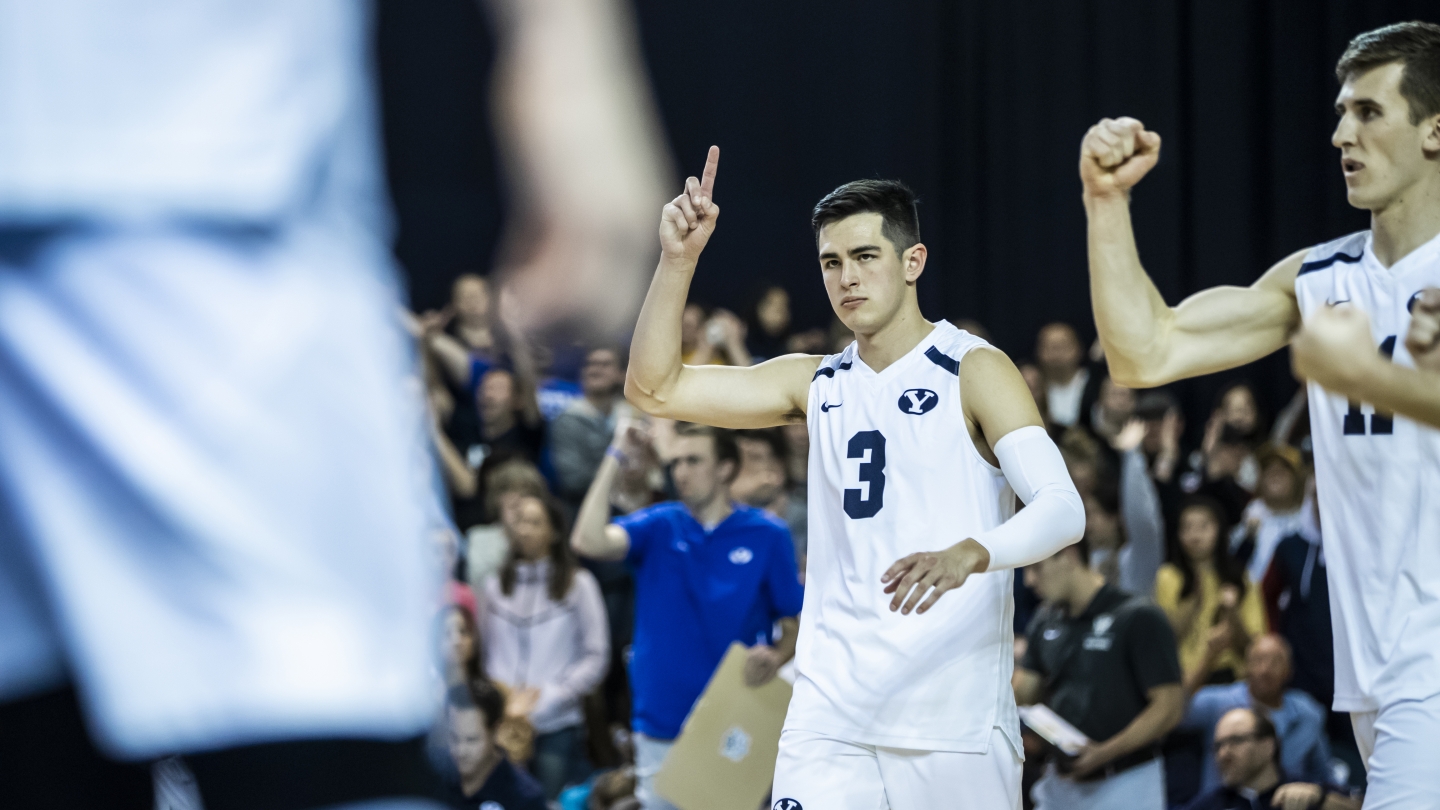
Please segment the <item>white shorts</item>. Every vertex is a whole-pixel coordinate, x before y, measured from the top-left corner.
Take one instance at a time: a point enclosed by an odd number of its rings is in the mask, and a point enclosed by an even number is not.
[[[1376,711],[1351,714],[1357,745],[1367,770],[1367,784],[1364,810],[1434,810],[1440,807],[1440,768],[1436,767],[1435,745],[1440,738],[1440,694],[1421,700],[1400,701]]]
[[[439,582],[437,557],[426,541],[425,455],[418,388],[406,384],[412,358],[397,324],[397,284],[382,244],[317,225],[286,223],[269,232],[196,226],[78,227],[37,234],[0,230],[0,701],[16,700],[72,679],[79,692],[94,740],[108,752],[128,759],[300,737],[399,737],[422,733],[434,711],[429,687],[430,629]]]
[[[928,810],[943,808],[987,810],[1020,810],[1022,760],[999,729],[994,728],[985,753],[935,752],[882,747],[842,741],[804,730],[787,729],[781,735],[772,796],[774,810]]]

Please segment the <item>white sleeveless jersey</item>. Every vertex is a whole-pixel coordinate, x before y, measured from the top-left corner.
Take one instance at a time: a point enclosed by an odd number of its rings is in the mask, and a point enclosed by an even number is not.
[[[1328,571],[1335,644],[1335,710],[1372,711],[1398,700],[1423,698],[1440,692],[1440,432],[1403,417],[1379,413],[1369,404],[1350,402],[1311,383],[1308,392],[1320,512]],[[1325,305],[1346,302],[1368,314],[1377,350],[1401,365],[1414,366],[1404,344],[1415,294],[1424,287],[1440,287],[1440,238],[1434,239],[1386,269],[1372,253],[1370,232],[1364,231],[1319,246],[1309,251],[1295,282],[1296,299],[1303,319]]]
[[[863,363],[853,342],[841,355],[826,356],[812,381],[808,395],[809,459],[809,541],[805,593],[796,658],[798,675],[785,725],[863,744],[936,751],[985,752],[993,727],[999,726],[1019,751],[1018,721],[1010,679],[1013,667],[1013,579],[1010,571],[974,575],[959,589],[945,594],[925,615],[892,613],[880,577],[898,559],[914,552],[941,550],[1002,523],[1013,511],[1014,495],[1002,473],[979,455],[966,428],[957,377],[962,357],[986,342],[943,321],[912,351],[878,374]]]

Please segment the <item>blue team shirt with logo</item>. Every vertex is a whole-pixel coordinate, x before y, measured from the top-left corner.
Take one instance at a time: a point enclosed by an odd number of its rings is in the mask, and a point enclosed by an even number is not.
[[[659,739],[675,739],[688,713],[731,643],[771,643],[772,628],[777,619],[799,615],[803,599],[790,532],[783,522],[763,510],[737,504],[731,514],[708,534],[681,502],[666,502],[620,517],[614,522],[629,533],[630,545],[626,560],[636,578],[636,619],[630,666],[634,730]]]

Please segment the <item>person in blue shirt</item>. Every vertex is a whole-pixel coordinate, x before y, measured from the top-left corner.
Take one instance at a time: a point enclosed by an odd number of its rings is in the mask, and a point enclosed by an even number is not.
[[[600,560],[625,560],[634,573],[636,585],[635,626],[631,658],[632,724],[635,731],[637,794],[645,810],[668,810],[671,806],[653,792],[653,782],[666,753],[729,646],[736,641],[750,646],[745,675],[752,687],[768,681],[793,656],[803,595],[787,524],[765,511],[731,502],[729,487],[738,467],[738,450],[731,432],[687,423],[676,426],[672,475],[680,500],[660,503],[609,522],[609,494],[623,460],[637,452],[629,424],[621,424],[582,505],[571,537],[572,546],[579,555]],[[777,622],[782,634],[773,636]]]
[[[1202,773],[1202,791],[1211,791],[1222,783],[1210,737],[1221,717],[1235,708],[1252,708],[1262,712],[1274,726],[1280,742],[1280,767],[1286,778],[1325,785],[1331,781],[1330,746],[1325,732],[1326,712],[1311,696],[1300,690],[1286,687],[1291,675],[1291,653],[1289,645],[1282,637],[1272,633],[1257,637],[1250,645],[1246,659],[1246,679],[1232,684],[1206,686],[1195,692],[1179,728],[1203,731],[1206,736],[1204,748],[1205,756]]]

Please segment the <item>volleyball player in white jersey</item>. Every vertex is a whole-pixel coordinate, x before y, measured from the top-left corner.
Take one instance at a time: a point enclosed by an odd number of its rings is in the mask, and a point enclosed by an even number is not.
[[[1091,284],[1096,320],[1113,376],[1120,384],[1143,388],[1241,365],[1283,348],[1302,323],[1318,319],[1319,332],[1307,341],[1335,335],[1331,308],[1348,308],[1368,316],[1370,330],[1347,335],[1402,369],[1416,365],[1405,341],[1413,307],[1424,289],[1440,283],[1440,25],[1404,22],[1355,37],[1337,65],[1339,122],[1333,134],[1351,205],[1371,211],[1371,229],[1292,254],[1248,287],[1204,290],[1170,309],[1141,267],[1129,219],[1128,192],[1156,163],[1161,140],[1133,119],[1102,120],[1083,139],[1080,166],[1089,223]],[[1330,391],[1311,381],[1310,416],[1320,506],[1328,560],[1336,649],[1335,710],[1351,712],[1368,771],[1367,808],[1440,808],[1440,770],[1433,766],[1433,745],[1440,736],[1440,542],[1440,431]]]
[[[636,327],[626,390],[631,401],[651,414],[733,428],[758,428],[805,420],[811,432],[809,491],[810,548],[797,657],[798,678],[781,740],[773,793],[777,810],[967,807],[1019,808],[1021,755],[1012,690],[1011,568],[1042,559],[1080,538],[1084,509],[1019,373],[1005,355],[945,322],[929,323],[920,314],[915,289],[928,255],[920,240],[913,196],[900,183],[864,180],[842,186],[818,204],[813,220],[823,280],[835,313],[857,336],[844,353],[828,357],[789,355],[749,368],[681,365],[681,317],[696,261],[715,227],[719,209],[711,199],[719,149],[712,148],[702,179],[689,178],[684,192],[665,208],[660,227],[662,257]],[[1011,518],[1014,493],[1029,505]]]

